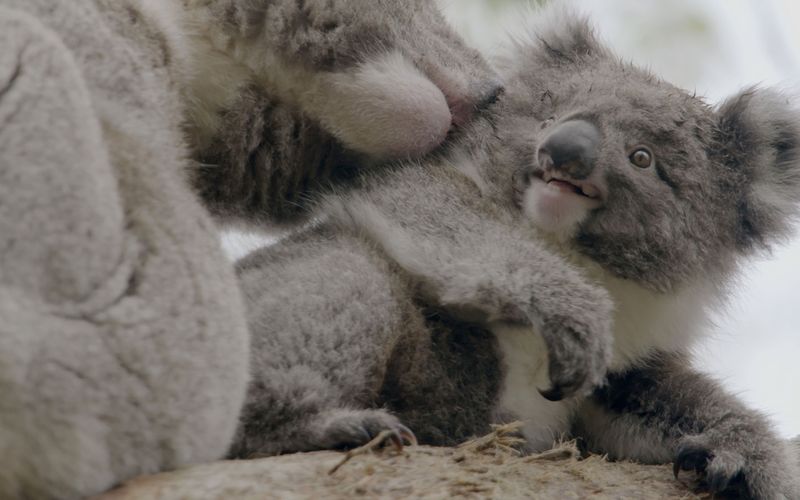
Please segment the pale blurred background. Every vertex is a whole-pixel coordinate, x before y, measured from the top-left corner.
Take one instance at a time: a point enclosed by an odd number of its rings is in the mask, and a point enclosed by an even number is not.
[[[569,4],[591,16],[602,38],[622,57],[651,68],[656,73],[675,84],[705,97],[709,103],[716,103],[745,86],[753,84],[776,85],[791,91],[800,90],[800,4],[795,0],[664,0],[551,0],[547,3]],[[697,353],[697,366],[713,374],[751,405],[767,413],[786,437],[800,434],[800,298],[800,236],[775,251],[773,255],[755,262],[742,278],[728,309],[717,315],[710,340]],[[514,0],[439,0],[458,32],[490,55],[497,51],[509,34],[521,33],[540,1]],[[238,235],[228,235],[224,240],[230,253],[238,256],[264,240]]]

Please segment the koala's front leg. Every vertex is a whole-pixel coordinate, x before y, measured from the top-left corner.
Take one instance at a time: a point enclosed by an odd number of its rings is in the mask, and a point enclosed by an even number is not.
[[[366,196],[355,196],[327,205],[328,212],[345,224],[352,224],[374,241],[410,276],[425,300],[443,307],[458,317],[485,322],[506,322],[532,325],[542,336],[548,348],[551,388],[542,392],[547,399],[556,400],[590,389],[602,382],[611,354],[612,337],[610,329],[612,305],[607,293],[584,278],[578,270],[548,250],[518,223],[492,205],[483,202],[479,193],[457,173],[433,167],[429,169],[405,170]]]
[[[693,469],[703,474],[708,487],[712,493],[735,493],[747,498],[766,499],[800,499],[797,465],[787,444],[777,436],[764,416],[746,407],[708,377],[693,370],[687,358],[676,354],[663,354],[650,359],[643,367],[609,375],[607,386],[597,390],[580,408],[575,434],[585,439],[590,450],[620,459],[629,459],[653,463],[674,462],[676,477],[680,470]]]
[[[505,227],[488,238],[468,244],[477,255],[461,255],[452,259],[445,257],[435,269],[426,269],[424,274],[417,274],[418,279],[439,304],[449,310],[469,316],[477,312],[489,323],[500,322],[529,324],[544,338],[548,353],[550,387],[539,392],[552,402],[589,390],[603,382],[611,355],[612,340],[611,331],[612,304],[605,290],[592,284],[566,262],[551,253],[532,239],[516,239],[512,227]]]

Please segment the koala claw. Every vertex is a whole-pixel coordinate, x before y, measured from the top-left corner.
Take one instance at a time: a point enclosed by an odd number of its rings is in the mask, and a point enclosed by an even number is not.
[[[785,498],[783,491],[788,491],[788,487],[779,479],[780,473],[775,478],[770,474],[764,474],[764,470],[758,471],[758,467],[748,461],[744,455],[735,451],[723,450],[712,450],[708,447],[698,443],[693,439],[689,438],[690,442],[679,446],[673,466],[673,471],[676,478],[681,470],[693,470],[703,476],[703,484],[712,495],[722,494],[729,495],[734,498]]]
[[[584,384],[586,380],[586,374],[577,374],[574,380],[569,383],[553,383],[547,390],[537,389],[540,394],[546,399],[554,402],[563,400],[565,398],[578,392]]]
[[[401,441],[401,443],[405,443],[411,446],[417,446],[418,442],[416,437],[413,432],[409,428],[402,424],[398,424],[398,428],[396,431]]]
[[[686,446],[680,448],[673,463],[673,472],[676,479],[677,479],[681,470],[693,470],[700,473],[705,471],[709,462],[712,457],[711,453],[707,450],[699,447]]]
[[[605,328],[587,328],[569,324],[569,320],[551,322],[543,333],[548,347],[550,388],[543,390],[539,389],[540,394],[547,400],[558,401],[594,388],[603,383],[610,358],[611,344],[610,336]]]
[[[338,410],[326,419],[321,432],[322,449],[345,449],[358,447],[367,443],[384,431],[389,430],[392,434],[387,438],[400,449],[404,444],[417,445],[417,440],[413,432],[407,427],[399,422],[398,418],[383,410]]]

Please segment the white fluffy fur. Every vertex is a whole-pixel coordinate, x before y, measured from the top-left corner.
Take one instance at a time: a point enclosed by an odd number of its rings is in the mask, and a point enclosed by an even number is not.
[[[496,323],[491,325],[491,330],[496,336],[506,372],[501,389],[498,407],[500,414],[512,415],[524,423],[523,432],[527,440],[527,445],[531,451],[537,452],[552,448],[553,442],[569,431],[570,415],[575,403],[570,400],[557,402],[547,401],[535,388],[545,389],[549,383],[547,364],[546,347],[541,337],[532,328],[505,324]]]
[[[616,306],[614,318],[614,347],[611,368],[617,370],[640,363],[652,349],[660,349],[668,352],[690,348],[699,335],[712,294],[707,286],[699,285],[673,295],[658,295],[630,282],[618,279],[593,266],[592,273],[603,274],[596,277],[609,291]],[[570,413],[574,407],[574,401],[551,402],[542,397],[535,388],[545,389],[548,383],[546,349],[541,337],[532,328],[493,323],[492,331],[496,335],[506,370],[506,376],[503,382],[499,406],[502,412],[509,413],[525,423],[523,431],[533,450],[544,449],[553,444],[553,439],[568,431]],[[643,450],[659,450],[651,445],[657,438],[636,440]],[[669,461],[672,457],[652,456],[653,463]],[[621,456],[640,456],[621,452]]]

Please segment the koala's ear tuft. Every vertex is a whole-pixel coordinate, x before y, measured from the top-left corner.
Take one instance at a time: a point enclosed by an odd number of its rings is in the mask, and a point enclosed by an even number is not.
[[[519,51],[535,54],[540,63],[561,65],[579,63],[591,58],[608,56],[609,52],[599,41],[591,24],[587,17],[565,8],[556,7],[547,9],[538,15],[525,41],[517,40],[516,46]]]
[[[768,248],[773,241],[786,238],[800,207],[800,112],[786,95],[769,89],[749,88],[725,101],[718,110],[718,145],[722,160],[730,169],[732,187],[740,196],[738,203],[739,226],[737,230],[737,243],[743,251],[759,248]]]

